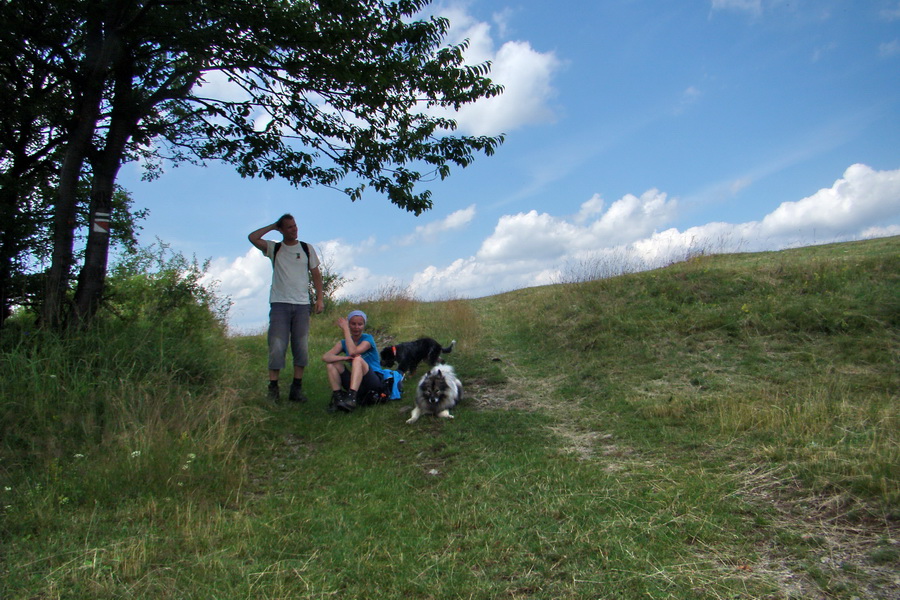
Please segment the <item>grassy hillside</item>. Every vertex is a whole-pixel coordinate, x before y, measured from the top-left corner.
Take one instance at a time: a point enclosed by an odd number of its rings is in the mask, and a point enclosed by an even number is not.
[[[406,426],[412,383],[398,403],[329,415],[324,371],[314,359],[304,383],[310,403],[272,406],[265,402],[265,339],[193,339],[198,355],[176,346],[177,367],[165,369],[169,349],[162,333],[118,345],[116,366],[85,363],[63,345],[4,344],[4,393],[5,437],[0,456],[0,597],[4,598],[778,598],[899,598],[900,424],[898,352],[900,325],[900,237],[771,253],[701,257],[660,270],[605,280],[528,289],[476,300],[421,303],[391,292],[361,305],[380,344],[427,335],[458,345],[448,358],[463,379],[467,399],[452,422],[427,418]],[[332,314],[314,318],[311,344],[314,358],[331,346],[339,334]],[[90,390],[73,396],[32,385],[55,374],[66,379],[64,389]],[[35,394],[52,395],[40,416],[19,406],[38,401]],[[102,429],[95,419],[97,395],[106,399]]]

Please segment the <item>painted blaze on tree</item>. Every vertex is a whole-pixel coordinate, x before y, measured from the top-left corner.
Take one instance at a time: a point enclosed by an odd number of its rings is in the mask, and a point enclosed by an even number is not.
[[[397,207],[418,214],[432,207],[431,195],[421,182],[449,176],[452,166],[466,167],[477,153],[493,154],[503,136],[455,136],[456,121],[446,115],[468,103],[495,96],[503,91],[488,78],[490,64],[466,65],[463,59],[466,44],[443,46],[450,22],[424,13],[431,0],[320,0],[316,1],[202,0],[175,2],[163,0],[49,0],[38,2],[1,2],[6,59],[1,67],[21,88],[4,99],[15,103],[52,93],[56,101],[39,117],[48,124],[39,132],[27,132],[35,146],[53,139],[54,153],[36,158],[42,179],[53,184],[53,249],[43,312],[44,321],[57,326],[65,316],[63,300],[70,285],[78,182],[87,177],[91,182],[89,214],[108,213],[118,170],[127,161],[142,160],[152,178],[164,161],[225,161],[246,177],[281,178],[303,188],[319,185],[340,189],[355,201],[367,187],[382,193]],[[110,239],[101,226],[90,228],[70,318],[79,323],[92,317],[102,295]],[[225,77],[240,92],[239,99],[208,96],[202,82],[211,72]],[[13,156],[4,141],[3,168]],[[9,125],[26,135],[25,121]],[[26,202],[21,194],[13,202]]]

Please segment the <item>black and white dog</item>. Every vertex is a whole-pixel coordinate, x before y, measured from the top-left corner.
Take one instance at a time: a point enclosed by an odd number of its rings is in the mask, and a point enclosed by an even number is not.
[[[414,373],[419,363],[424,361],[432,367],[436,365],[444,353],[451,353],[457,340],[452,341],[449,346],[444,348],[434,338],[424,337],[410,342],[404,342],[396,345],[383,348],[380,353],[381,364],[382,368],[391,368],[394,363],[399,363],[397,370],[403,373]]]
[[[415,403],[411,416],[406,422],[410,424],[415,423],[422,414],[432,414],[440,418],[454,419],[449,411],[457,405],[462,399],[463,391],[461,382],[450,365],[443,364],[434,367],[421,378],[417,387]]]

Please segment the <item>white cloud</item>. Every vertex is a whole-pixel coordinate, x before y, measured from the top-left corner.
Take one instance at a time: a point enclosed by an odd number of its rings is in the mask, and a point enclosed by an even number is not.
[[[514,13],[513,9],[507,7],[493,14],[492,19],[498,30],[499,37],[510,37],[509,33],[510,31],[510,20]]]
[[[541,53],[536,50],[526,41],[505,41],[497,50],[490,23],[475,20],[460,4],[437,8],[437,12],[450,20],[451,28],[446,42],[453,44],[469,39],[469,46],[465,54],[467,64],[473,65],[490,61],[492,66],[489,76],[493,82],[504,86],[504,92],[497,97],[484,99],[462,107],[460,111],[444,113],[456,120],[460,131],[474,135],[493,135],[510,132],[527,124],[547,122],[554,120],[554,113],[549,104],[556,92],[552,85],[552,78],[563,65],[553,52]],[[509,12],[493,15],[501,35],[506,31]]]
[[[262,287],[268,285],[269,274],[271,270],[271,262],[258,250],[252,247],[247,253],[231,262],[223,258],[212,260],[206,276],[207,280],[215,280],[219,282],[220,290],[237,301],[246,298],[258,295]]]
[[[370,236],[355,243],[348,243],[340,239],[329,240],[315,243],[314,246],[318,253],[321,261],[330,268],[337,272],[343,273],[348,272],[355,267],[361,257],[375,250],[377,246],[377,241],[374,235]]]
[[[268,293],[271,276],[271,262],[258,250],[252,247],[246,254],[231,261],[225,258],[217,258],[211,261],[209,268],[201,283],[206,284],[218,281],[217,294],[230,297],[233,303],[229,313],[229,321],[232,326],[240,329],[248,326],[259,327],[261,319],[265,319],[266,313],[258,314],[260,307],[268,307]]]
[[[677,202],[657,190],[650,190],[638,197],[628,194],[607,208],[599,194],[582,203],[580,211],[569,219],[535,211],[503,216],[475,256],[455,260],[446,268],[431,266],[414,276],[411,287],[422,299],[434,299],[446,296],[476,297],[513,289],[556,282],[567,264],[614,263],[608,273],[659,267],[698,253],[771,250],[818,242],[877,237],[900,233],[900,225],[889,222],[900,219],[900,170],[879,172],[859,163],[850,167],[834,185],[796,202],[785,202],[761,220],[737,224],[714,222],[686,229],[662,228],[675,217]]]
[[[585,201],[575,215],[557,216],[535,210],[501,216],[474,256],[453,258],[447,266],[431,265],[415,273],[400,272],[392,259],[369,267],[360,264],[383,249],[374,235],[355,244],[336,239],[313,244],[334,271],[351,280],[341,291],[341,297],[366,297],[385,287],[409,288],[416,297],[425,300],[478,296],[561,281],[567,265],[596,265],[605,262],[607,275],[665,265],[696,253],[773,250],[812,243],[900,235],[900,170],[877,171],[863,164],[852,164],[834,184],[798,201],[785,202],[760,220],[741,223],[711,222],[682,230],[669,226],[677,215],[678,201],[653,188],[638,196],[628,194],[607,206],[598,193]],[[233,261],[218,258],[211,263],[210,277],[220,281],[220,291],[235,300],[230,319],[235,327],[264,325],[271,268],[268,260],[253,248]],[[408,237],[418,242],[433,234],[467,226],[475,217],[474,205],[435,222],[420,226]]]
[[[900,225],[890,225],[886,226],[875,226],[866,228],[861,232],[859,237],[862,239],[870,239],[895,236],[900,235]]]
[[[475,206],[473,205],[467,208],[454,212],[442,220],[433,222],[423,225],[417,226],[412,234],[400,238],[396,243],[397,245],[406,246],[422,241],[427,242],[436,236],[443,232],[461,229],[468,225],[474,218],[476,213]]]
[[[543,54],[536,51],[526,42],[506,42],[494,56],[490,77],[493,81],[504,86],[504,92],[496,97],[482,100],[461,108],[456,117],[460,129],[476,135],[487,135],[510,132],[526,124],[548,122],[553,121],[554,115],[548,104],[555,93],[550,80],[560,64],[553,53]]]
[[[575,224],[581,224],[592,218],[602,214],[605,203],[600,194],[594,194],[592,198],[582,204],[579,211],[574,218]]]
[[[816,194],[796,202],[785,202],[763,219],[759,226],[761,235],[768,237],[781,237],[800,228],[813,229],[825,235],[839,236],[854,232],[880,218],[900,215],[900,170],[877,172],[865,165],[855,164],[848,168],[843,175],[831,188],[819,190]]]
[[[483,242],[477,254],[477,258],[480,262],[491,263],[513,263],[542,258],[549,259],[556,259],[564,253],[570,241],[576,237],[582,229],[559,218],[533,210],[529,212],[504,216],[500,218],[492,235]]]
[[[526,41],[509,40],[501,43],[495,39],[494,31],[503,38],[508,34],[510,19],[514,13],[508,9],[492,15],[493,24],[475,19],[461,3],[434,7],[434,13],[448,18],[452,24],[444,43],[457,44],[467,40],[469,44],[465,54],[466,63],[472,65],[491,62],[490,80],[504,87],[503,94],[463,106],[458,112],[435,110],[431,111],[455,119],[460,132],[472,135],[494,135],[511,132],[528,124],[552,122],[556,116],[550,104],[556,93],[551,80],[563,65],[553,52],[538,52]],[[249,95],[238,85],[228,80],[228,76],[220,71],[212,71],[204,74],[204,82],[194,90],[198,95],[225,100],[240,101],[249,99]],[[257,130],[265,128],[271,122],[271,116],[263,111],[257,111],[251,117]]]
[[[831,186],[798,201],[783,203],[761,220],[737,224],[718,222],[701,225],[682,231],[672,228],[631,243],[646,259],[661,258],[667,255],[675,257],[694,251],[714,252],[751,251],[778,249],[823,241],[835,241],[889,236],[900,233],[900,225],[889,222],[900,218],[900,170],[876,171],[866,165],[856,164],[848,168],[842,177]]]
[[[837,49],[837,44],[834,42],[830,42],[830,43],[820,46],[814,49],[811,60],[814,63],[818,62],[824,57],[832,52]]]
[[[667,200],[667,195],[652,188],[639,197],[629,194],[612,204],[607,212],[601,215],[589,228],[590,235],[588,245],[593,246],[599,243],[614,245],[624,243],[648,234],[667,223],[673,218],[677,205],[676,200]]]
[[[611,204],[607,209],[600,195],[595,195],[583,203],[578,213],[569,219],[535,211],[502,216],[491,235],[484,241],[475,256],[456,260],[446,269],[430,267],[415,275],[410,289],[423,298],[431,298],[456,295],[475,296],[558,281],[562,263],[573,260],[583,260],[602,248],[614,247],[653,233],[654,229],[672,218],[676,202],[657,190],[649,190],[639,197],[629,194]]]

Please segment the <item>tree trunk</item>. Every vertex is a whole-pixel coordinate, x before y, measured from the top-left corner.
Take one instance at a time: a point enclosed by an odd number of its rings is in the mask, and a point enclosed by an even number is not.
[[[67,145],[66,154],[62,169],[57,197],[54,207],[53,234],[53,251],[51,257],[51,266],[48,273],[42,313],[42,323],[49,328],[58,328],[62,322],[64,313],[63,306],[72,266],[77,204],[77,186],[93,130],[93,126],[79,125],[78,140],[74,139]]]
[[[93,176],[90,210],[90,223],[84,261],[79,277],[74,303],[74,310],[67,325],[75,327],[87,326],[97,311],[103,296],[108,260],[112,203],[115,181],[123,159],[125,148],[139,120],[138,110],[134,102],[132,69],[130,60],[126,57],[116,65],[116,77],[112,111],[104,149],[92,164]]]
[[[64,303],[74,260],[74,243],[77,207],[77,188],[87,156],[92,146],[93,137],[100,115],[102,98],[109,68],[119,51],[120,43],[117,35],[104,36],[101,20],[97,20],[93,24],[85,65],[84,91],[73,118],[75,125],[66,147],[60,175],[59,187],[54,210],[53,233],[53,249],[42,311],[42,325],[52,328],[59,328],[64,322]]]
[[[11,297],[12,293],[11,286],[14,269],[14,260],[18,252],[16,230],[15,205],[7,207],[7,197],[0,199],[2,205],[0,212],[0,219],[2,219],[2,231],[0,231],[0,327],[2,327],[11,310]],[[5,197],[6,187],[3,191]]]
[[[12,291],[11,287],[15,266],[15,259],[22,247],[21,223],[18,213],[20,192],[16,184],[18,179],[14,173],[5,173],[0,176],[0,328],[10,314]]]
[[[69,316],[67,326],[78,328],[87,326],[99,307],[104,291],[110,241],[110,226],[114,185],[118,169],[118,163],[112,170],[98,169],[94,170],[90,207],[90,222],[84,261],[78,279],[78,284],[74,300],[73,311]]]

